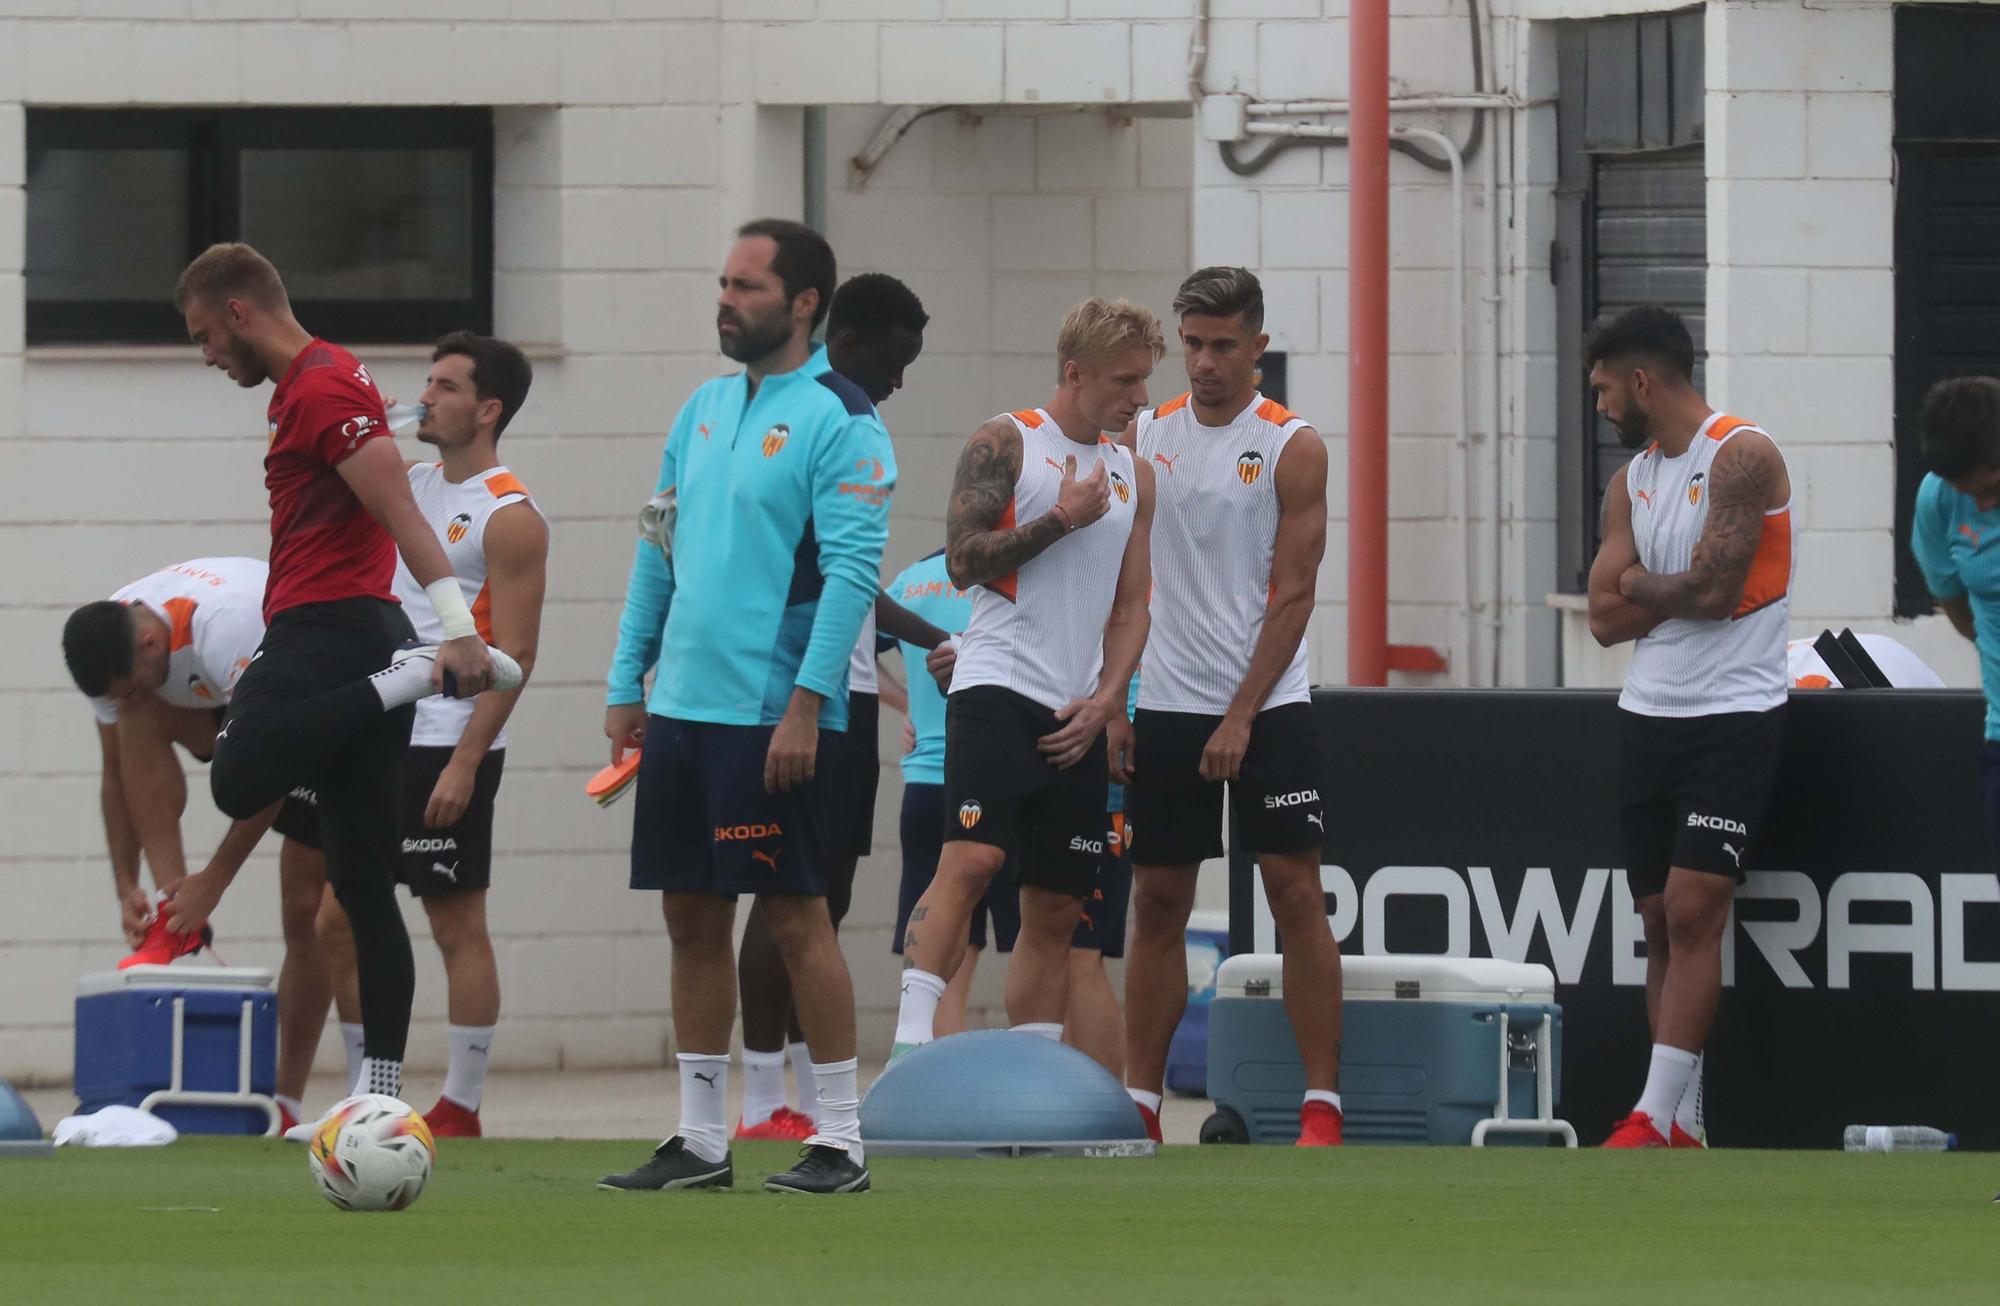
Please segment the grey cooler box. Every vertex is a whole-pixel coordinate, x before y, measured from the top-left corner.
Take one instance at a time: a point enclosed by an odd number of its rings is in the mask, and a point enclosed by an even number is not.
[[[1347,1144],[1484,1145],[1489,1141],[1543,1147],[1552,1135],[1575,1147],[1575,1130],[1553,1115],[1560,1092],[1561,1009],[1554,999],[1554,976],[1545,965],[1423,955],[1343,958],[1343,1038],[1339,1083]],[[1305,1075],[1283,1002],[1282,955],[1245,953],[1222,963],[1209,1013],[1207,1085],[1217,1109],[1201,1130],[1203,1142],[1295,1143]]]

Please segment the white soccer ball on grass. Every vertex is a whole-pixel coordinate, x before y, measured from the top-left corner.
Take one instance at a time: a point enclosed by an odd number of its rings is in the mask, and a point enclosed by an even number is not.
[[[315,1127],[307,1153],[315,1183],[328,1201],[344,1211],[405,1210],[422,1193],[434,1169],[436,1148],[429,1126],[418,1112],[400,1099],[378,1094],[360,1094],[334,1105]]]

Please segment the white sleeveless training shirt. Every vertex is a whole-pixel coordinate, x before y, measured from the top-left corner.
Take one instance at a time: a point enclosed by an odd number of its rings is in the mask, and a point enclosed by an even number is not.
[[[1139,708],[1217,716],[1226,712],[1246,674],[1268,609],[1279,507],[1274,474],[1281,452],[1307,422],[1258,393],[1226,427],[1205,426],[1198,421],[1189,395],[1185,394],[1137,417],[1138,456],[1152,465],[1156,492],[1155,523],[1149,540],[1152,571],[1151,624],[1139,697]],[[1259,709],[1311,700],[1304,638]]]
[[[199,558],[163,568],[117,591],[111,599],[129,605],[142,605],[170,626],[166,680],[153,694],[166,703],[177,708],[221,708],[229,704],[235,684],[254,657],[266,630],[261,608],[269,569],[264,561],[240,557]],[[118,704],[110,698],[91,698],[95,719],[108,726],[118,722]]]
[[[1789,597],[1795,562],[1795,525],[1790,502],[1767,512],[1742,598],[1733,616],[1721,621],[1671,618],[1638,640],[1618,704],[1640,715],[1680,718],[1768,710],[1786,703],[1789,680],[1787,652]],[[1655,443],[1626,466],[1632,523],[1640,561],[1650,572],[1663,575],[1687,571],[1709,510],[1708,479],[1713,462],[1727,442],[1745,430],[1769,435],[1750,423],[1717,412],[1704,423],[1683,455],[1667,459]]]
[[[498,509],[524,501],[539,514],[525,486],[505,466],[495,467],[455,485],[446,479],[441,464],[423,463],[408,468],[412,492],[420,511],[437,535],[468,604],[481,638],[492,644],[491,605],[484,537],[488,522]],[[419,701],[411,738],[412,746],[456,746],[471,718],[476,700],[433,696]],[[399,555],[394,588],[422,643],[436,643],[444,638],[443,625],[427,595]],[[491,748],[504,748],[508,738],[504,726]]]
[[[1047,412],[1037,408],[1009,414],[1022,440],[1021,470],[999,529],[1010,529],[1041,517],[1056,504],[1066,458],[1075,457],[1077,480],[1088,478],[1099,463],[1106,464],[1111,486],[1108,509],[1102,518],[1061,538],[1010,575],[972,589],[974,608],[960,641],[951,692],[981,685],[1001,686],[1054,710],[1094,692],[1102,666],[1103,630],[1114,599],[1123,556],[1137,509],[1137,486],[1131,451],[1105,436],[1089,446],[1068,439]]]

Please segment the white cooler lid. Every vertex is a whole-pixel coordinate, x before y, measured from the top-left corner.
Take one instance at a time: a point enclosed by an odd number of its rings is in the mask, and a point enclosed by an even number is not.
[[[1420,1000],[1456,1002],[1554,1002],[1555,978],[1548,966],[1490,959],[1429,956],[1353,956],[1342,957],[1343,994],[1346,1001]],[[1223,961],[1216,980],[1216,997],[1247,997],[1251,985],[1257,985],[1256,996],[1283,996],[1282,956],[1278,954],[1239,954]]]
[[[243,967],[212,967],[177,965],[138,965],[130,968],[84,974],[78,980],[77,995],[81,997],[135,989],[228,989],[271,990],[274,985],[273,972],[265,968]]]

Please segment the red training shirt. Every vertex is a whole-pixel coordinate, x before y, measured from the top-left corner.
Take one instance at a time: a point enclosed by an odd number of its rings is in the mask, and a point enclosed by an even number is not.
[[[292,607],[359,597],[395,600],[392,586],[397,555],[392,537],[353,494],[336,468],[369,440],[389,436],[383,398],[365,367],[347,350],[316,338],[299,355],[275,388],[268,410],[270,445],[264,462],[272,516],[269,576],[263,603],[265,621]]]

